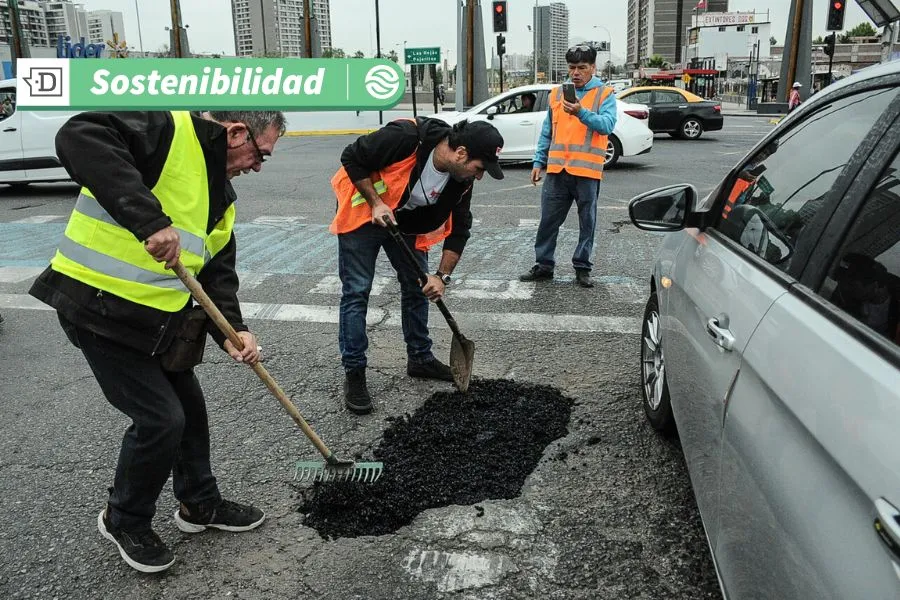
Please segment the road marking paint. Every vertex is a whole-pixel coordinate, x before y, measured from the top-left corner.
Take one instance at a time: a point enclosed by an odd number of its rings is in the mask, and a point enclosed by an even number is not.
[[[475,331],[481,330],[559,333],[603,333],[639,335],[641,330],[640,318],[565,314],[480,312],[476,313],[461,313],[453,315],[463,331]],[[244,318],[280,322],[300,322],[324,324],[338,324],[340,307],[325,305],[269,304],[242,302],[241,307]],[[27,294],[0,294],[0,306],[5,310],[12,309],[52,311],[51,307]],[[370,306],[367,315],[367,324],[401,328],[402,320],[399,308],[391,310]],[[432,308],[428,326],[433,328],[448,329],[437,308]]]
[[[499,554],[482,555],[465,552],[447,552],[439,550],[412,550],[401,565],[411,577],[423,581],[433,583],[439,592],[455,592],[497,584],[507,572],[519,570],[509,557]]]
[[[38,224],[64,221],[68,219],[68,215],[34,215],[36,216],[27,217],[9,222],[13,223],[21,223]]]
[[[518,227],[523,228],[531,228],[538,229],[540,219],[519,219]]]
[[[252,220],[251,223],[263,225],[278,226],[291,226],[297,224],[298,221],[305,220],[307,216],[267,216],[260,216]]]

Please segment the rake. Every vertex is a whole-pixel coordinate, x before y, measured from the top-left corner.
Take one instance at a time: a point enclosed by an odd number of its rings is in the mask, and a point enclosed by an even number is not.
[[[338,458],[324,443],[308,424],[294,405],[260,362],[250,366],[284,407],[295,422],[323,456],[325,462],[313,461],[298,461],[295,466],[294,479],[300,481],[317,481],[321,482],[354,481],[373,483],[379,479],[383,472],[383,462],[356,462],[351,460]],[[238,350],[243,350],[243,342],[236,332],[205,292],[199,282],[177,261],[173,267],[174,271],[193,296],[222,332]]]

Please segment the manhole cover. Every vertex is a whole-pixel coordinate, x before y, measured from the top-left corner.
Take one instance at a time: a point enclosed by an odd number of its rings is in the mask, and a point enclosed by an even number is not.
[[[327,539],[391,533],[408,524],[423,510],[450,505],[471,505],[487,499],[506,499],[518,496],[526,477],[533,471],[547,445],[566,434],[572,402],[553,387],[518,384],[505,380],[474,380],[467,394],[441,392],[435,394],[413,414],[394,419],[374,452],[375,460],[384,462],[384,474],[375,484],[349,483],[318,483],[304,491],[304,500],[299,510],[305,515],[304,523]]]

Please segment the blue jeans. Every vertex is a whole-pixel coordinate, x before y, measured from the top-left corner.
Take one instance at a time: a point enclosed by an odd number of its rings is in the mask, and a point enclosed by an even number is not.
[[[344,368],[348,370],[366,366],[368,343],[366,328],[367,305],[375,273],[376,260],[382,247],[397,273],[401,289],[401,323],[408,357],[415,362],[426,362],[432,359],[432,341],[429,336],[428,325],[429,308],[427,299],[418,283],[415,271],[386,228],[369,223],[351,232],[338,235],[339,253],[339,274],[342,284],[342,292],[339,317],[339,346]],[[403,236],[413,250],[423,271],[428,272],[427,253],[414,249],[415,236]]]
[[[542,189],[541,208],[541,218],[535,242],[536,263],[551,271],[555,265],[555,253],[559,229],[565,221],[574,199],[577,207],[579,219],[579,240],[572,258],[574,269],[591,271],[592,259],[600,180],[575,176],[564,171],[558,174],[548,173]]]
[[[80,348],[108,402],[131,419],[132,423],[124,433],[108,502],[110,507],[109,518],[112,526],[130,530],[142,530],[150,527],[158,498],[171,472],[173,478],[173,490],[177,499],[202,512],[215,507],[222,501],[210,464],[210,443],[208,417],[203,393],[194,371],[170,372],[161,369],[159,357],[145,355],[81,328],[60,316],[59,320],[70,341]]]

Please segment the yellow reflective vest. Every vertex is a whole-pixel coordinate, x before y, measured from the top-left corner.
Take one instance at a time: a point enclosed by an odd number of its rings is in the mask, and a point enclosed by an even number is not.
[[[50,264],[51,268],[72,278],[130,301],[166,312],[178,312],[188,303],[190,293],[178,277],[161,262],[157,262],[147,251],[142,240],[116,222],[97,201],[90,189],[82,188],[60,244]],[[227,245],[231,237],[235,218],[234,204],[230,205],[211,233],[206,231],[209,217],[209,191],[205,158],[189,112],[173,111],[174,135],[161,175],[151,191],[161,204],[162,210],[172,221],[172,226],[179,232],[181,248],[180,260],[187,270],[196,276],[207,262]]]

